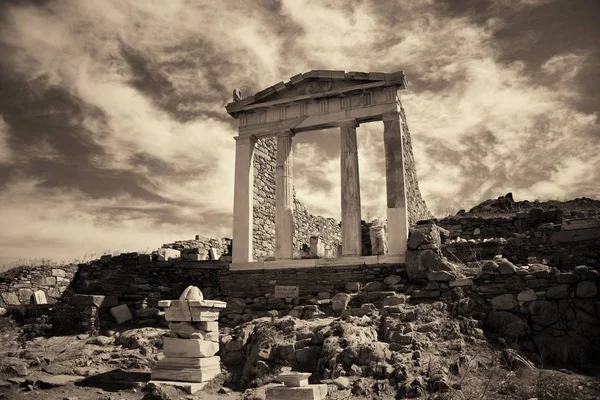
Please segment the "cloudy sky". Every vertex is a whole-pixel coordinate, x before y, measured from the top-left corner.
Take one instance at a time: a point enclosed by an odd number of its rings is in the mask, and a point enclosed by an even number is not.
[[[373,0],[369,1],[249,0],[73,0],[39,1],[3,0],[0,4],[0,222],[0,265],[21,258],[50,258],[68,260],[92,253],[151,250],[166,242],[200,235],[228,237],[231,233],[235,122],[223,110],[235,86],[248,95],[311,68],[391,72],[404,70],[410,83],[402,98],[408,116],[422,194],[435,214],[471,207],[482,200],[512,191],[516,199],[600,197],[600,132],[598,118],[600,99],[600,3],[596,0]],[[330,130],[296,135],[294,148],[295,184],[298,195],[311,212],[339,218],[339,133]],[[385,213],[382,124],[372,123],[358,127],[363,217]]]

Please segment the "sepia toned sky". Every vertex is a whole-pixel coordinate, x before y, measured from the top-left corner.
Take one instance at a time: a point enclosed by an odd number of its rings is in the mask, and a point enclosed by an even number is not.
[[[153,250],[165,242],[202,236],[231,236],[235,121],[224,112],[234,86],[248,95],[299,73],[315,69],[392,72],[404,69],[410,86],[402,95],[412,138],[421,190],[430,210],[437,214],[475,206],[479,201],[513,191],[516,200],[600,197],[600,78],[600,3],[596,0],[363,0],[341,1],[277,0],[252,1],[172,0],[5,0],[0,3],[0,224],[0,266],[20,258],[49,258],[64,260],[105,252]],[[339,134],[334,130],[298,134],[294,139],[294,182],[298,196],[312,213],[340,218]],[[358,127],[363,217],[385,216],[385,186],[381,122]]]

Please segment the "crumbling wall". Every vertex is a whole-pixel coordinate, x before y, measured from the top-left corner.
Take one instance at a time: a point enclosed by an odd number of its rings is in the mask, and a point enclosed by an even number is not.
[[[257,140],[254,156],[254,199],[253,210],[254,214],[253,237],[254,260],[262,260],[275,256],[275,196],[276,138],[266,138]],[[338,221],[331,218],[326,218],[310,214],[297,198],[294,191],[294,211],[293,215],[294,227],[293,243],[294,247],[294,257],[299,257],[303,245],[310,246],[310,236],[319,236],[325,245],[335,249],[341,240],[341,227]]]
[[[501,256],[460,264],[453,263],[441,256],[441,238],[445,233],[432,223],[422,225],[412,230],[409,240],[406,268],[408,278],[421,286],[410,293],[412,299],[442,300],[453,303],[456,315],[482,321],[486,329],[521,350],[538,353],[546,363],[584,365],[600,353],[600,310],[598,306],[600,298],[598,287],[599,271],[584,265],[578,266],[571,271],[561,272],[556,268],[537,263],[518,266]]]
[[[411,225],[416,223],[417,221],[432,218],[423,199],[419,188],[416,169],[416,165],[413,153],[410,131],[409,130],[405,111],[401,103],[400,108],[402,121],[403,137],[404,169],[405,167],[405,186],[407,201],[407,209],[409,222]]]
[[[2,306],[24,306],[32,304],[36,304],[33,298],[34,292],[43,291],[46,302],[37,304],[53,304],[57,302],[70,284],[77,271],[77,265],[66,265],[61,267],[51,266],[21,267],[12,269],[0,274],[0,295]]]
[[[197,235],[195,239],[178,241],[171,243],[163,244],[161,248],[168,248],[180,251],[181,253],[181,257],[185,259],[187,258],[192,259],[192,256],[198,255],[197,259],[204,260],[212,260],[210,251],[212,248],[214,252],[213,254],[218,260],[219,256],[231,254],[231,239],[227,238],[222,238],[220,239],[204,237]]]

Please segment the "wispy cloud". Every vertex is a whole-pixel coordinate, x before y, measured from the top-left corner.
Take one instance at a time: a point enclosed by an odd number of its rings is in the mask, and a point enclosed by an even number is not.
[[[6,251],[19,257],[35,251],[58,256],[114,247],[137,249],[196,234],[230,235],[233,183],[235,122],[223,110],[235,86],[249,94],[310,69],[406,71],[410,89],[401,96],[407,113],[421,190],[430,208],[467,208],[484,199],[513,191],[518,198],[600,196],[598,181],[599,161],[595,152],[600,136],[594,94],[581,83],[591,79],[598,48],[583,39],[579,48],[556,41],[539,53],[536,48],[547,35],[535,35],[564,11],[552,0],[513,0],[460,4],[440,0],[380,1],[337,1],[283,0],[279,2],[200,1],[192,4],[182,0],[160,2],[103,0],[93,1],[57,0],[40,5],[0,5],[0,83],[12,93],[0,99],[0,185],[0,216],[11,222],[19,218],[21,228],[2,233]],[[294,140],[294,179],[298,196],[311,212],[339,218],[340,199],[339,134],[335,131],[298,134]],[[382,123],[361,125],[358,130],[363,216],[385,215]],[[583,32],[575,23],[563,26],[563,32]],[[532,27],[521,36],[509,34],[526,25]],[[90,238],[82,244],[77,237]]]

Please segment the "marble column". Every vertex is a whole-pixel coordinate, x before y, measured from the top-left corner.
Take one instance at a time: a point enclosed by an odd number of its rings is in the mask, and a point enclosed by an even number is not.
[[[254,181],[254,168],[253,164],[256,139],[253,135],[235,136],[236,144],[235,169],[234,204],[233,217],[233,239],[232,262],[248,262],[253,260],[253,203]]]
[[[400,255],[406,253],[409,224],[408,223],[407,206],[405,186],[404,154],[403,149],[403,134],[401,116],[399,112],[391,112],[383,115],[384,129],[384,140],[386,172],[387,211],[388,233],[388,253],[392,255]]]
[[[294,231],[293,218],[294,203],[293,198],[292,161],[292,138],[295,134],[290,130],[279,133],[277,137],[276,171],[275,214],[275,257],[278,259],[289,259],[293,258],[293,235]]]
[[[359,125],[355,119],[340,121],[339,124],[341,132],[341,160],[340,164],[341,176],[341,209],[342,231],[342,256],[360,256],[362,251],[361,234],[361,210],[358,157],[357,146],[356,127]]]

